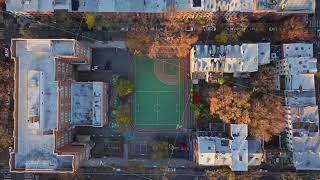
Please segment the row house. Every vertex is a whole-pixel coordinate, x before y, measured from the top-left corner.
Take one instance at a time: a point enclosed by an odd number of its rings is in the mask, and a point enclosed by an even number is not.
[[[168,12],[173,6],[176,12],[191,13],[204,13],[227,12],[254,13],[299,13],[310,14],[315,12],[315,0],[239,0],[151,0],[147,1],[143,0],[70,0],[6,0],[6,10],[15,13],[25,13],[44,14],[63,11],[66,12],[81,12],[104,13],[161,13]]]
[[[319,119],[318,106],[316,101],[315,84],[314,76],[317,71],[317,60],[313,56],[313,48],[312,44],[300,43],[293,43],[291,44],[284,44],[281,51],[282,53],[281,58],[274,61],[276,68],[277,75],[276,88],[281,94],[282,92],[284,98],[285,118],[287,125],[285,129],[287,147],[293,154],[293,161],[294,165],[297,170],[320,170],[320,156]]]
[[[190,69],[192,81],[196,84],[200,80],[204,80],[208,82],[211,73],[231,73],[235,75],[237,74],[254,72],[258,71],[258,66],[268,64],[270,63],[270,43],[262,43],[250,44],[246,43],[241,45],[196,45],[191,49],[190,56]]]
[[[263,146],[261,142],[253,139],[247,139],[248,133],[248,126],[244,124],[229,124],[226,129],[228,134],[224,135],[207,132],[197,132],[193,139],[193,160],[196,165],[204,167],[218,167],[225,166],[229,167],[233,171],[248,171],[248,167],[253,167],[261,165],[264,157],[263,152]]]

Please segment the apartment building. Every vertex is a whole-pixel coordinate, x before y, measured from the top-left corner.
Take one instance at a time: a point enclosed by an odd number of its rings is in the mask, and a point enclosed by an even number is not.
[[[198,132],[193,141],[193,160],[197,165],[202,166],[228,166],[233,171],[248,171],[248,166],[259,166],[263,159],[263,151],[262,142],[255,140],[247,140],[248,132],[248,126],[244,124],[230,124],[228,128],[228,136],[223,136],[208,132]]]
[[[315,0],[236,0],[154,0],[150,1],[142,0],[71,0],[6,0],[7,11],[15,13],[50,13],[62,11],[71,12],[84,12],[107,13],[162,13],[167,12],[169,8],[175,6],[176,12],[203,13],[226,12],[257,13],[315,13]]]
[[[291,44],[284,44],[281,51],[282,53],[281,58],[275,60],[277,74],[276,89],[283,94],[285,111],[286,113],[285,118],[287,125],[285,130],[287,146],[288,150],[293,151],[293,161],[294,165],[297,170],[320,170],[320,154],[319,119],[318,106],[316,100],[315,85],[314,74],[317,73],[317,59],[313,58],[313,48],[312,44],[300,43],[293,43]]]
[[[247,43],[240,45],[196,45],[191,49],[190,56],[190,67],[191,77],[194,83],[196,83],[202,79],[208,82],[210,73],[231,73],[235,74],[240,73],[247,73],[254,72],[258,71],[258,65],[270,64],[270,43],[266,43],[248,44]]]
[[[74,79],[74,69],[78,64],[91,64],[91,48],[84,44],[71,39],[13,39],[11,47],[12,57],[15,62],[15,84],[14,99],[15,103],[14,110],[14,148],[11,153],[10,158],[10,168],[12,172],[73,172],[77,170],[82,161],[90,158],[90,145],[86,143],[74,141],[74,134],[73,129],[76,124],[72,124],[74,120],[72,108],[72,84],[77,83]],[[93,115],[98,123],[92,123],[92,126],[104,125],[106,115],[107,111],[103,104],[106,100],[102,100],[101,96],[97,95],[87,101],[92,102],[94,108],[98,104],[101,108]],[[101,83],[91,82],[96,90],[91,91],[105,95],[107,90],[105,84]]]

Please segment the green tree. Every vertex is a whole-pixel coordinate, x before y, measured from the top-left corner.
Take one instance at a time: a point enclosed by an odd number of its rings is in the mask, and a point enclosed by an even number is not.
[[[206,104],[192,104],[191,107],[192,112],[194,116],[195,120],[199,121],[201,120],[208,121],[212,119],[212,117],[209,112],[209,106]]]
[[[84,15],[85,22],[86,24],[88,29],[91,30],[92,30],[96,23],[95,16],[92,14],[87,13],[85,14]]]
[[[216,79],[215,83],[220,86],[224,85],[225,83],[225,79],[223,78],[220,78]]]
[[[118,124],[120,128],[120,130],[124,130],[122,131],[128,130],[131,126],[131,122],[130,113],[129,109],[130,109],[129,105],[125,104],[127,105],[121,105],[118,110],[116,114],[116,121]]]
[[[208,170],[206,171],[207,179],[210,180],[218,180],[216,179],[223,180],[235,180],[236,178],[236,176],[234,172],[229,168],[225,167],[223,167],[216,169],[212,170]]]
[[[226,44],[228,41],[228,33],[225,31],[220,32],[218,35],[216,35],[214,39],[217,43],[222,44]]]
[[[317,65],[317,71],[316,76],[319,80],[320,78],[320,64]]]
[[[132,93],[134,89],[134,87],[132,83],[128,80],[124,79],[118,79],[116,83],[115,90],[116,88],[117,95],[121,97],[126,96]]]

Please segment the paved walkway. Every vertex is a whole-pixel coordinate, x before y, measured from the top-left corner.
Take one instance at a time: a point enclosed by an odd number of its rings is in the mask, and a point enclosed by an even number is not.
[[[168,160],[157,161],[142,159],[132,159],[128,160],[128,161],[122,158],[105,158],[103,159],[91,159],[84,162],[82,166],[85,167],[110,167],[110,166],[115,168],[118,167],[125,167],[129,166],[133,164],[137,164],[144,165],[144,167],[148,168],[165,166],[168,165]],[[182,159],[171,159],[169,165],[170,167],[177,168],[183,167],[186,168],[192,168],[193,166],[193,162],[188,160]]]
[[[100,41],[96,41],[90,46],[93,48],[115,48],[126,49],[127,47],[127,42],[123,41],[110,41],[104,42]]]

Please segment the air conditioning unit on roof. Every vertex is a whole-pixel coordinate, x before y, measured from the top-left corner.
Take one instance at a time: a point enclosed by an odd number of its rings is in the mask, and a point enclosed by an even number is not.
[[[30,5],[31,4],[31,0],[23,0],[22,3],[24,5]]]

